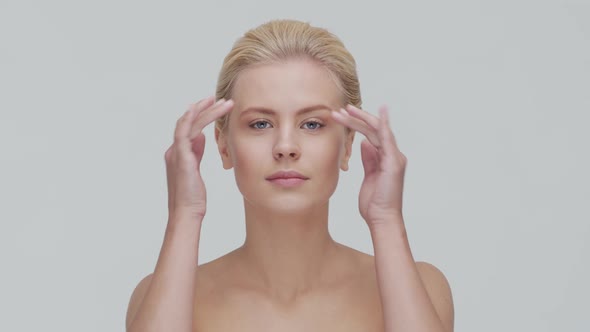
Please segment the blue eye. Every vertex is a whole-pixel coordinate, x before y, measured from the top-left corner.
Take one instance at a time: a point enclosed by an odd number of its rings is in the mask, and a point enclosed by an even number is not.
[[[263,120],[259,120],[249,125],[251,128],[259,130],[266,129],[269,127],[267,126],[260,126],[260,124],[265,124],[269,125],[271,124],[267,121]],[[312,124],[311,128],[309,126],[305,129],[309,129],[315,131],[325,126],[321,123],[317,121],[309,121],[304,124],[304,126],[308,124]]]
[[[324,126],[324,125],[317,121],[309,121],[304,124],[304,125],[307,124],[311,124],[315,125],[311,128],[307,128],[313,130],[318,129]]]
[[[259,120],[261,121],[257,121],[250,125],[250,127],[254,128],[255,129],[265,129],[265,127],[262,127],[258,126],[258,124],[263,123],[269,124],[268,123],[267,121]]]

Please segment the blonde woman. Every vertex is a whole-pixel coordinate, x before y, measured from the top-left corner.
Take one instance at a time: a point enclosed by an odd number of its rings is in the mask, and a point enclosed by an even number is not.
[[[324,29],[294,20],[275,20],[249,31],[237,41],[223,63],[215,95],[193,104],[177,122],[173,143],[165,154],[167,171],[169,219],[160,254],[154,271],[139,282],[130,299],[126,322],[128,331],[196,331],[200,332],[265,331],[424,331],[453,332],[454,311],[450,286],[440,270],[428,263],[414,261],[406,235],[402,211],[402,195],[406,158],[400,151],[390,128],[387,110],[383,107],[376,116],[361,109],[360,89],[354,60],[338,38]],[[225,169],[233,169],[237,185],[244,199],[246,239],[241,247],[206,264],[197,265],[200,231],[206,215],[206,191],[199,171],[205,143],[202,128],[215,121],[215,141]],[[375,257],[335,242],[328,232],[329,200],[337,185],[340,171],[347,171],[355,132],[362,133],[361,154],[365,175],[359,196],[359,209],[370,230]]]

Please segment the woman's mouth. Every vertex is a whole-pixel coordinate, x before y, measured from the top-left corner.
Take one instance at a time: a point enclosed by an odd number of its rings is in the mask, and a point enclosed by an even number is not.
[[[274,184],[285,187],[292,187],[297,186],[303,184],[306,180],[307,179],[298,178],[294,177],[292,178],[278,178],[267,180]]]
[[[300,173],[295,170],[280,170],[269,176],[266,179],[276,185],[284,187],[293,187],[298,186],[304,183],[309,178]]]

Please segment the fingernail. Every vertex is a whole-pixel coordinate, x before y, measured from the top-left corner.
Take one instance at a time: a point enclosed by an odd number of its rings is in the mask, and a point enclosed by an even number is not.
[[[213,105],[219,105],[224,102],[226,101],[224,100],[226,99],[222,98],[218,100],[217,100],[215,104]]]

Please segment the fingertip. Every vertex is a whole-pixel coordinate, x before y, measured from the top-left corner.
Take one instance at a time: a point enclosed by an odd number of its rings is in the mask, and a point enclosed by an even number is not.
[[[380,117],[387,123],[389,123],[389,116],[387,106],[383,105],[384,106],[381,106],[379,111],[380,113]]]
[[[207,105],[212,103],[215,99],[215,95],[211,95],[207,97],[202,99],[197,103],[195,104],[200,106],[203,105]]]
[[[234,101],[230,99],[227,99],[220,107],[220,112],[223,114],[229,114],[234,107]]]
[[[361,110],[355,106],[351,104],[347,104],[345,107],[345,110],[349,110],[350,112],[350,110],[354,111]]]

